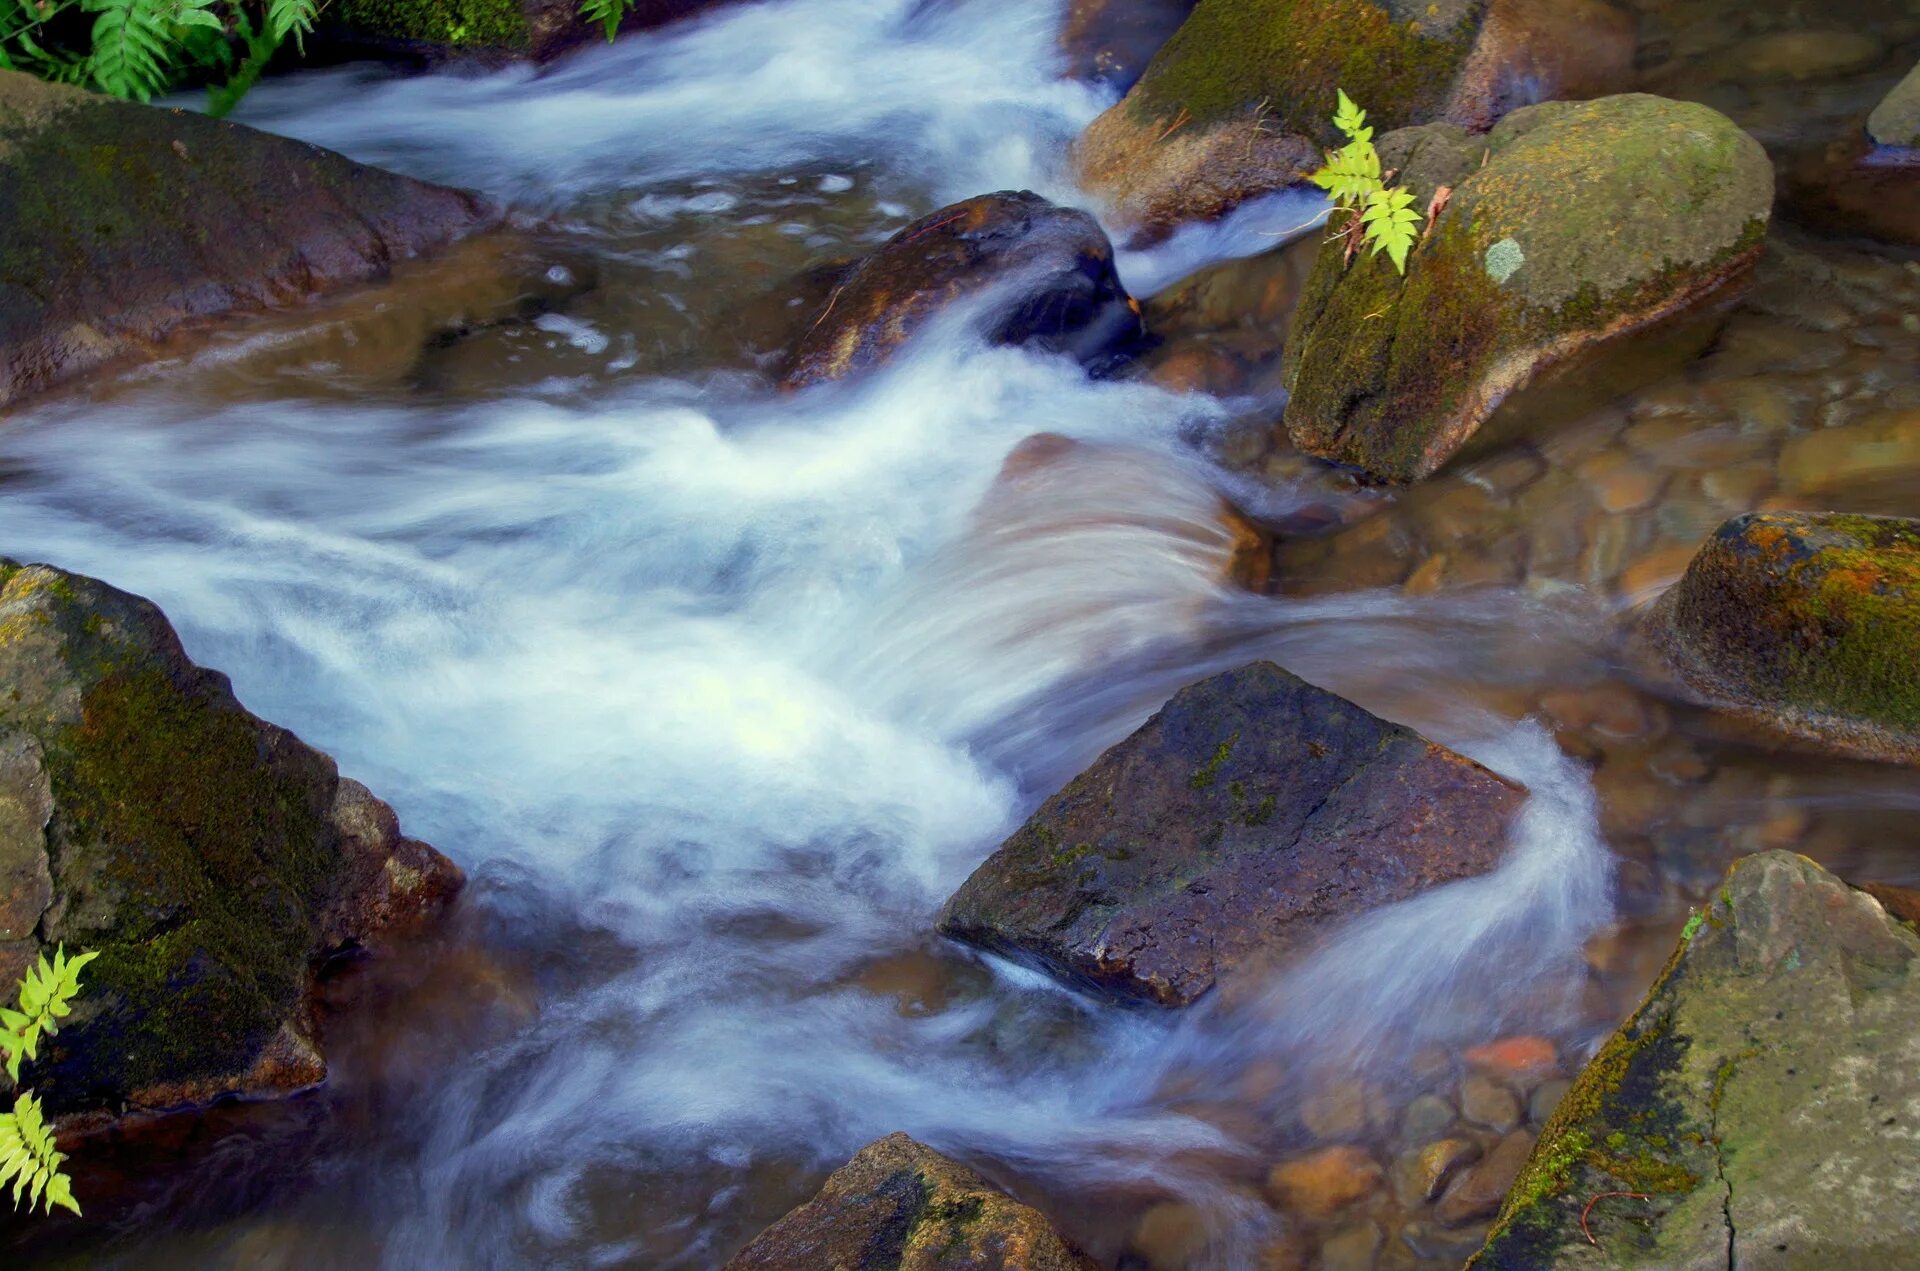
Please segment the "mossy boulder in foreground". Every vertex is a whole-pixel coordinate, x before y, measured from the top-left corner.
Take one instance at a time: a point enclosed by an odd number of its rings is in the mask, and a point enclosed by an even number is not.
[[[1430,474],[1460,449],[1509,393],[1579,350],[1673,314],[1745,276],[1758,256],[1773,201],[1772,167],[1759,144],[1719,113],[1703,106],[1636,94],[1579,103],[1551,103],[1516,111],[1481,139],[1437,125],[1381,139],[1383,162],[1403,170],[1422,207],[1441,184],[1453,190],[1428,242],[1413,253],[1403,278],[1385,258],[1363,254],[1346,264],[1339,242],[1324,245],[1305,289],[1285,357],[1285,431],[1301,450],[1353,466],[1382,481],[1408,481]]]
[[[1912,1122],[1920,1088],[1920,937],[1864,891],[1856,891],[1802,856],[1775,851],[1738,860],[1639,1008],[1584,1070],[1545,1127],[1484,1248],[1469,1265],[1477,1271],[1542,1271],[1549,1268],[1910,1267],[1920,1243],[1920,1157],[1912,1150]]]
[[[429,846],[401,836],[392,812],[357,783],[340,777],[331,759],[240,707],[225,677],[190,663],[164,616],[151,603],[93,580],[43,566],[0,561],[0,970],[13,976],[39,952],[95,950],[76,1013],[22,1075],[56,1112],[116,1112],[196,1103],[228,1092],[269,1093],[312,1084],[325,1074],[305,1015],[316,960],[435,906],[460,887],[460,872]]]
[[[0,70],[0,405],[152,344],[187,322],[304,299],[324,290],[383,277],[398,260],[432,250],[493,220],[493,211],[472,195],[357,164],[327,150],[181,110],[136,105]]]
[[[867,1146],[829,1178],[814,1198],[780,1219],[727,1264],[727,1271],[1093,1271],[1095,1264],[1068,1245],[1038,1212],[1012,1199],[971,1170],[898,1132]]]
[[[1139,312],[1117,277],[1110,241],[1097,222],[1083,211],[1060,207],[1029,191],[1001,191],[944,207],[902,229],[845,275],[820,308],[788,359],[782,382],[789,389],[846,376],[884,362],[929,323],[964,302],[980,304],[983,334],[994,344],[1033,344],[1093,362],[1140,335]]]
[[[1508,823],[1526,792],[1476,763],[1265,662],[1258,662],[1189,686],[1048,801],[965,882],[941,911],[940,930],[1117,997],[1170,1006],[1191,1003],[1242,964],[1267,962],[1306,948],[1336,922],[1446,881],[1487,872],[1503,857]]]
[[[1650,636],[1687,687],[1714,704],[1857,755],[1920,762],[1920,520],[1856,515],[1779,512],[1742,515],[1723,524],[1692,559],[1684,576],[1662,596],[1647,619]]]
[[[1625,87],[1631,81],[1632,19],[1602,0],[1204,0],[1155,57],[1125,99],[1094,121],[1075,149],[1080,183],[1109,201],[1116,221],[1140,240],[1154,239],[1184,220],[1215,217],[1251,196],[1299,183],[1341,139],[1329,123],[1338,88],[1350,93],[1380,131],[1440,119],[1483,130],[1513,108],[1548,98],[1590,97]]]

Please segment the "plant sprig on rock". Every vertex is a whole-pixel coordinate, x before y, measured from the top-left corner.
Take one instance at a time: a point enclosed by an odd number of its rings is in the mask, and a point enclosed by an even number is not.
[[[66,1157],[58,1151],[38,1099],[31,1091],[20,1091],[10,1112],[0,1112],[0,1188],[9,1184],[16,1209],[24,1194],[29,1211],[37,1206],[49,1213],[55,1204],[80,1214],[69,1179],[60,1168]],[[54,1034],[80,991],[79,972],[98,955],[92,951],[68,958],[60,946],[51,961],[43,954],[29,970],[17,990],[17,1009],[0,1008],[0,1052],[4,1052],[8,1081],[17,1085],[21,1062],[35,1058],[41,1037]]]
[[[1372,139],[1374,130],[1366,124],[1366,113],[1340,88],[1333,123],[1349,139],[1347,145],[1328,153],[1326,165],[1311,175],[1312,182],[1328,192],[1335,204],[1335,211],[1348,217],[1341,231],[1347,242],[1346,255],[1349,262],[1362,246],[1370,247],[1373,256],[1385,251],[1403,276],[1407,258],[1418,237],[1421,218],[1413,207],[1413,193],[1402,187],[1387,187]]]

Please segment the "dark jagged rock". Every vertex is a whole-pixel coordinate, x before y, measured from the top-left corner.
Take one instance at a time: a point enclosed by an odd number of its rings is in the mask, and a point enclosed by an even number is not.
[[[1593,97],[1630,86],[1633,45],[1631,17],[1599,0],[1203,0],[1180,30],[1166,43],[1124,100],[1094,121],[1076,147],[1075,160],[1082,186],[1108,199],[1117,222],[1141,241],[1157,238],[1185,220],[1215,217],[1252,196],[1298,183],[1340,139],[1329,124],[1338,87],[1346,89],[1380,130],[1441,120],[1483,130],[1512,109],[1546,99]]]
[[[1071,0],[1059,42],[1069,61],[1070,74],[1075,78],[1104,84],[1122,93],[1137,81],[1154,55],[1177,30],[1193,9],[1193,0]]]
[[[1911,1266],[1920,1234],[1920,1179],[1907,1124],[1920,1100],[1920,936],[1876,903],[1803,857],[1776,850],[1737,861],[1712,901],[1693,921],[1643,1004],[1589,1063],[1550,1119],[1473,1266],[1478,1271],[1547,1271],[1558,1268],[1790,1267],[1794,1268]]]
[[[493,220],[495,213],[477,197],[351,162],[335,153],[194,113],[131,104],[0,70],[0,405],[155,343],[186,323],[305,299],[320,291],[384,277],[396,261],[433,250]]]
[[[973,1171],[898,1132],[867,1146],[829,1178],[814,1198],[777,1221],[727,1264],[727,1271],[1094,1271],[1095,1264],[1069,1246],[1037,1211],[1016,1202]]]
[[[1687,687],[1710,702],[1789,733],[1818,740],[1850,753],[1891,760],[1920,761],[1920,521],[1889,517],[1781,512],[1747,514],[1726,522],[1695,555],[1682,579],[1664,594],[1647,619],[1650,636]]]
[[[1044,967],[1061,977],[1119,996],[1171,1006],[1190,1003],[1243,961],[1279,957],[1306,945],[1329,924],[1446,881],[1486,872],[1502,858],[1507,824],[1525,792],[1483,767],[1264,661],[1186,687],[1144,725],[1047,801],[948,901],[938,921],[942,932]]]
[[[1284,358],[1286,434],[1299,449],[1361,469],[1379,481],[1409,481],[1428,475],[1459,451],[1507,396],[1542,372],[1600,343],[1680,312],[1746,277],[1760,250],[1773,199],[1772,167],[1758,143],[1708,107],[1637,94],[1580,103],[1552,103],[1514,112],[1482,139],[1442,126],[1381,138],[1383,164],[1403,170],[1421,208],[1440,184],[1453,189],[1428,241],[1414,252],[1402,277],[1385,258],[1362,253],[1347,264],[1340,242],[1325,243],[1307,284]]]
[[[1040,345],[1092,362],[1139,336],[1137,309],[1115,273],[1111,244],[1095,220],[1082,211],[1058,207],[1030,191],[987,194],[943,208],[902,229],[856,267],[832,293],[794,349],[782,381],[788,388],[841,378],[883,362],[930,321],[964,299],[991,294],[986,336],[995,343]]]
[[[326,1071],[305,1019],[312,973],[319,959],[432,909],[460,887],[460,872],[431,847],[401,835],[392,811],[295,735],[252,716],[235,700],[226,677],[191,663],[163,615],[150,603],[94,580],[37,565],[0,564],[0,970],[16,975],[38,952],[96,950],[76,1012],[22,1075],[55,1111],[66,1113],[168,1108],[233,1092],[269,1093],[311,1085]]]

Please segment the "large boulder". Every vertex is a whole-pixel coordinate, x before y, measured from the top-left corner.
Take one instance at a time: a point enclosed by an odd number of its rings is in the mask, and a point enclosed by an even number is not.
[[[1648,633],[1682,683],[1705,700],[1789,733],[1815,739],[1850,753],[1891,760],[1920,761],[1920,520],[1854,515],[1781,512],[1742,515],[1723,524],[1697,553],[1681,579],[1663,595],[1648,617]]]
[[[1581,103],[1551,103],[1516,111],[1482,140],[1440,125],[1382,138],[1383,163],[1399,169],[1423,208],[1441,185],[1453,191],[1424,246],[1415,250],[1402,277],[1385,258],[1362,253],[1347,263],[1339,241],[1324,244],[1303,296],[1283,363],[1289,398],[1282,421],[1292,443],[1309,453],[1353,466],[1377,480],[1408,481],[1430,474],[1460,449],[1508,394],[1579,351],[1682,310],[1747,275],[1760,252],[1772,202],[1772,167],[1760,146],[1723,116],[1705,106],[1634,94]]]
[[[1777,850],[1737,861],[1713,900],[1688,926],[1679,947],[1641,1005],[1581,1074],[1550,1119],[1473,1266],[1478,1271],[1543,1271],[1550,1268],[1910,1267],[1920,1243],[1920,1177],[1909,1126],[1920,1093],[1920,934],[1809,860]]]
[[[1243,961],[1283,957],[1350,915],[1410,896],[1428,886],[1491,870],[1502,857],[1507,824],[1526,792],[1479,765],[1263,661],[1181,689],[1154,717],[1053,796],[962,885],[940,914],[940,930],[1121,998],[1172,1006],[1190,1003]]]
[[[299,300],[321,291],[385,276],[396,261],[432,250],[495,219],[493,211],[475,196],[359,165],[329,151],[185,111],[131,104],[0,70],[0,385],[0,405],[146,346],[192,321]]]
[[[1095,219],[1080,210],[1059,207],[1029,191],[1004,191],[972,198],[939,210],[902,229],[855,267],[835,288],[793,350],[782,383],[790,388],[843,377],[883,362],[927,324],[964,300],[977,299],[988,307],[984,334],[994,344],[1033,344],[1093,361],[1140,335],[1138,310],[1116,274],[1111,244]]]
[[[568,50],[606,37],[603,26],[582,17],[578,0],[339,0],[323,7],[314,40],[318,56],[374,56],[429,63],[469,60],[490,63],[521,59],[547,61]],[[622,31],[661,26],[715,6],[721,0],[637,0],[619,21]]]
[[[1512,108],[1551,98],[1588,97],[1619,90],[1631,83],[1632,20],[1600,0],[1202,0],[1123,100],[1094,121],[1076,147],[1075,162],[1081,185],[1109,201],[1114,221],[1140,242],[1158,238],[1182,221],[1218,216],[1249,197],[1300,182],[1320,161],[1321,151],[1341,143],[1329,121],[1338,88],[1348,91],[1381,130],[1442,119],[1483,130]]]
[[[150,603],[94,580],[43,566],[0,562],[0,970],[10,979],[40,952],[96,950],[76,1012],[22,1076],[59,1113],[163,1109],[234,1092],[264,1094],[311,1085],[326,1072],[307,1020],[312,973],[319,960],[434,908],[460,886],[460,872],[430,847],[401,835],[391,810],[291,733],[257,719],[236,702],[226,677],[192,664],[163,615]]]
[[[815,1198],[781,1218],[726,1264],[726,1271],[1093,1271],[1095,1264],[1066,1243],[1039,1212],[1012,1199],[971,1170],[898,1132],[867,1146],[828,1178]]]

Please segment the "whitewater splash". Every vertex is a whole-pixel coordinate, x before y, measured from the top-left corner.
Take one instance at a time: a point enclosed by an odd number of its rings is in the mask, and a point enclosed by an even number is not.
[[[1136,383],[1093,383],[1067,362],[979,343],[950,322],[862,381],[775,398],[750,379],[613,378],[561,397],[203,400],[190,374],[160,377],[103,405],[44,407],[10,427],[0,543],[155,598],[198,660],[230,672],[246,704],[327,750],[473,874],[469,903],[502,948],[571,968],[543,981],[540,1013],[417,1089],[375,1142],[337,1146],[301,1206],[303,1265],[711,1265],[792,1199],[793,1171],[827,1165],[895,1129],[1009,1168],[1037,1189],[1185,1196],[1212,1216],[1211,1265],[1246,1266],[1270,1219],[1202,1162],[1255,1151],[1165,1093],[1172,1079],[1229,1082],[1253,1057],[1335,1042],[1356,1060],[1502,1025],[1526,999],[1529,969],[1561,965],[1607,916],[1605,867],[1586,782],[1541,732],[1462,713],[1453,680],[1524,681],[1541,671],[1511,637],[1553,619],[1526,598],[1269,600],[1231,585],[1218,474],[1191,444],[1225,422],[1221,404]],[[1182,684],[1262,656],[1463,749],[1536,790],[1506,867],[1364,919],[1268,996],[1179,1020],[1097,1007],[1030,974],[980,961],[929,937],[933,909],[1043,795],[1137,725]],[[249,101],[250,122],[574,216],[754,219],[750,174],[847,171],[914,207],[1008,185],[1062,196],[1060,146],[1103,102],[1057,77],[1051,8],[991,0],[936,7],[885,0],[774,0],[583,55],[556,70],[394,80],[348,69],[263,86]],[[1271,243],[1252,219],[1122,263],[1136,283]],[[1078,457],[1010,481],[999,475],[1010,451],[1039,432],[1071,437]],[[617,343],[575,322],[583,356],[618,358]],[[932,985],[910,1003],[889,977],[904,965]],[[1259,210],[1292,225],[1299,207]]]

